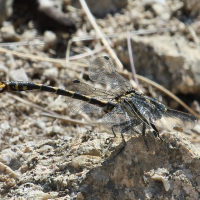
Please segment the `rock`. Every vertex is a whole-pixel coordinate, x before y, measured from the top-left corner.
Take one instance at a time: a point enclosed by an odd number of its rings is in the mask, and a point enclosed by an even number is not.
[[[37,12],[37,17],[36,22],[42,31],[43,30],[47,30],[62,31],[66,33],[72,34],[76,32],[76,26],[74,22],[72,20],[65,16],[65,14],[51,5],[51,2],[49,3],[48,4],[46,0],[40,0],[39,2],[39,6]]]
[[[199,164],[200,158],[196,149],[187,139],[183,138],[181,133],[175,132],[171,133],[165,132],[161,136],[164,140],[163,142],[157,138],[155,139],[151,134],[147,134],[147,139],[149,148],[148,152],[141,135],[132,137],[124,148],[118,142],[121,138],[113,140],[113,143],[108,145],[100,139],[94,139],[82,143],[76,139],[72,141],[50,139],[43,142],[32,143],[30,148],[27,151],[28,143],[17,147],[13,146],[14,152],[9,148],[4,150],[1,158],[6,161],[4,167],[0,167],[2,169],[11,164],[11,158],[18,157],[21,167],[16,162],[12,163],[12,170],[7,169],[6,172],[12,171],[12,174],[17,174],[17,176],[11,176],[9,180],[0,183],[0,195],[5,194],[4,198],[13,196],[23,198],[31,196],[35,198],[42,198],[46,199],[60,197],[58,198],[85,199],[116,199],[170,199],[174,198],[191,199],[198,199],[200,192],[200,180],[199,178],[200,168]],[[93,146],[98,154],[91,154],[87,149]],[[110,156],[106,158],[104,152],[110,150]],[[6,179],[7,174],[1,174],[1,180]],[[52,192],[56,189],[56,192]]]
[[[200,125],[198,124],[192,129],[195,131],[199,134],[200,134]]]
[[[167,5],[157,4],[153,4],[152,7],[153,11],[156,16],[160,16],[161,18],[161,19],[165,20],[169,20],[171,16],[171,14],[168,6]]]
[[[110,13],[113,14],[120,11],[120,10],[126,6],[127,6],[128,2],[127,0],[104,0],[100,1],[86,0],[86,2],[91,12],[97,17],[102,18],[106,16],[106,14]],[[71,2],[72,6],[73,6],[80,9],[81,7],[79,0],[74,0],[72,1]]]
[[[55,46],[57,42],[57,38],[56,34],[51,31],[45,31],[44,36],[45,48],[47,49],[51,48]]]
[[[152,148],[149,152],[145,150],[145,147],[143,143],[142,137],[129,139],[126,148],[117,156],[104,163],[100,166],[95,167],[87,173],[86,177],[82,183],[81,191],[86,199],[99,199],[103,194],[104,199],[151,199],[155,198],[164,199],[178,198],[182,197],[184,199],[198,199],[199,195],[197,188],[200,186],[195,186],[194,179],[196,182],[200,169],[199,164],[199,158],[200,158],[195,149],[188,141],[183,139],[179,136],[169,134],[165,134],[165,142],[161,142],[157,140],[154,146],[152,141],[151,146]],[[192,173],[196,170],[195,174]],[[190,167],[188,168],[188,163]]]
[[[52,67],[53,68],[45,69],[43,75],[46,76],[47,79],[51,80],[55,80],[58,76],[58,68]]]
[[[193,93],[194,94],[200,92],[200,70],[199,66],[200,62],[200,49],[193,47],[195,48],[190,47],[186,40],[180,36],[175,37],[163,36],[140,37],[132,36],[132,41],[133,55],[137,73],[146,77],[160,84],[169,89],[174,93],[185,93],[183,94]],[[125,66],[129,66],[129,57],[127,47],[127,38],[124,37],[115,44],[116,45],[117,53],[119,58]]]
[[[75,32],[76,31],[76,27],[75,23],[60,10],[54,7],[52,2],[49,0],[34,0],[30,1],[22,0],[13,0],[12,9],[13,7],[13,13],[11,17],[11,20],[16,28],[23,24],[28,23],[30,20],[34,20],[35,22],[36,27],[43,31],[47,30],[51,30],[60,31],[71,34]]]
[[[32,30],[27,30],[21,35],[21,39],[28,40],[32,40],[36,38],[34,37],[36,37],[38,33],[36,29],[30,29]]]
[[[4,122],[6,123],[2,123],[1,126],[2,129],[7,130],[11,127],[10,126],[8,122]]]
[[[13,0],[0,0],[0,26],[2,25],[3,21],[7,20],[8,16],[9,18],[12,13],[11,4],[12,6]]]
[[[198,0],[182,0],[184,4],[183,9],[184,12],[191,17],[197,17],[200,13],[200,1]]]
[[[19,36],[15,31],[13,26],[11,25],[9,26],[3,27],[0,29],[1,35],[2,38],[4,42],[15,42],[20,41],[20,37]]]
[[[20,69],[11,70],[9,71],[9,75],[11,79],[11,80],[18,81],[29,81],[29,79],[24,69],[25,68],[18,68]]]
[[[166,5],[167,4],[166,0],[145,0],[142,2],[144,6],[148,6],[146,5],[150,6],[149,5],[157,4]]]
[[[7,67],[4,65],[0,64],[0,72],[5,72],[3,73],[7,74],[9,70],[8,67]]]
[[[164,0],[147,0],[143,1],[144,8],[145,6],[147,9],[152,11],[155,16],[159,16],[161,20],[165,20],[168,21],[170,19],[171,15],[171,11],[166,1]]]
[[[75,169],[80,170],[82,167],[82,169],[90,166],[91,168],[92,166],[92,164],[90,163],[94,162],[95,158],[97,163],[100,159],[100,157],[96,156],[80,155],[82,156],[79,156],[72,160],[71,164]]]

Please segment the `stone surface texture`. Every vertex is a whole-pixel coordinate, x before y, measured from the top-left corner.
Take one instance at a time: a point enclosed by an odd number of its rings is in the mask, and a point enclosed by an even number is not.
[[[200,61],[200,50],[196,47],[192,47],[188,46],[186,40],[182,37],[159,36],[147,37],[143,37],[133,36],[131,38],[134,57],[134,61],[137,73],[157,82],[170,90],[174,93],[182,93],[186,94],[191,93],[200,93],[200,67],[199,69]],[[129,66],[129,57],[127,43],[127,38],[125,37],[116,42],[116,49],[118,49],[117,53],[120,59],[125,66]]]
[[[23,198],[48,199],[52,198],[69,199],[103,199],[107,200],[114,199],[180,199],[197,199],[200,195],[200,180],[199,176],[200,170],[199,166],[200,158],[198,152],[192,144],[178,132],[170,133],[166,132],[162,134],[163,141],[154,138],[151,134],[147,135],[149,149],[148,151],[141,136],[135,136],[128,140],[126,147],[124,149],[120,142],[121,138],[116,139],[108,145],[101,139],[92,139],[88,141],[74,140],[69,138],[66,140],[48,140],[37,144],[33,142],[27,143],[23,145],[16,145],[9,149],[2,151],[0,158],[1,164],[0,168],[1,172],[1,193],[6,198],[10,196]],[[11,192],[7,193],[8,189]]]

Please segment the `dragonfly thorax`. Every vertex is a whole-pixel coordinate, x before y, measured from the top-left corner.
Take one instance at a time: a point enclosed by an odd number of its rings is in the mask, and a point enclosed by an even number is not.
[[[139,96],[143,98],[144,94],[139,92],[140,91],[137,91],[133,89],[132,89],[128,91],[124,94],[120,94],[115,97],[115,100],[119,103],[120,103],[126,99],[127,100],[133,98],[131,97]]]

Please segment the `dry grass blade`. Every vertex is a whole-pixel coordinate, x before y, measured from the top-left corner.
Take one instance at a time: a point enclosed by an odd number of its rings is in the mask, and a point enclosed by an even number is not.
[[[66,63],[67,67],[69,64],[70,48],[72,43],[72,39],[71,38],[68,42],[66,53],[66,59],[65,57]]]
[[[42,41],[21,41],[19,42],[7,42],[9,43],[4,42],[0,43],[0,46],[8,46],[6,47],[11,46],[23,46],[32,45],[30,46],[39,45],[43,45],[46,43]]]
[[[33,107],[40,110],[53,114],[57,114],[55,112],[51,111],[48,110],[44,108],[33,103],[23,99],[19,97],[9,93],[7,93],[8,96],[15,99],[16,100],[21,102],[31,107]]]
[[[137,86],[137,90],[140,91],[139,83],[136,75],[135,65],[134,64],[133,53],[131,45],[131,41],[130,34],[131,33],[127,32],[127,44],[128,48],[129,56],[131,67],[132,72],[134,80],[135,81]]]
[[[106,48],[107,47],[103,46],[102,47],[95,49],[89,52],[84,53],[77,55],[69,57],[69,60],[74,60],[81,59],[86,57],[91,56],[95,54],[105,50]]]
[[[56,63],[66,64],[66,60],[59,59],[55,59],[46,57],[47,58],[43,57],[30,54],[22,53],[15,51],[10,50],[3,48],[0,47],[0,52],[7,53],[9,53],[16,56],[23,58],[29,59],[33,59],[41,61],[44,61]],[[84,67],[88,66],[87,65],[83,63],[77,62],[73,62],[73,61],[68,64],[72,65],[76,65]],[[68,66],[65,66],[65,68],[67,68],[71,70],[77,71],[81,71],[79,69],[75,69]]]
[[[90,122],[86,123],[88,122],[83,122],[79,120],[72,119],[66,116],[54,115],[47,113],[41,113],[42,116],[50,117],[51,118],[55,118],[57,119],[66,121],[70,123],[71,124],[82,125],[95,126],[93,122]]]
[[[187,27],[192,37],[194,42],[198,45],[200,44],[200,42],[199,38],[196,33],[194,29],[192,28],[193,27],[188,24],[187,25],[187,26]]]
[[[75,60],[84,58],[90,56],[91,56],[104,50],[106,50],[106,47],[104,46],[100,46],[102,47],[92,50],[91,50],[88,52],[73,56],[69,57],[70,53],[70,48],[73,41],[74,40],[69,40],[68,42],[66,54],[66,63],[67,67],[70,63],[68,63],[72,60]]]
[[[145,30],[141,29],[143,30],[138,30],[130,31],[130,34],[131,36],[136,35],[141,35],[154,34],[159,33],[170,32],[170,29],[166,28],[162,28],[160,29]],[[101,39],[99,36],[81,36],[79,37],[73,37],[72,40],[73,42],[78,41],[84,41],[88,40]],[[120,32],[120,33],[104,34],[104,37],[107,38],[115,38],[120,36],[122,37],[127,35],[127,32]]]
[[[19,101],[27,105],[29,105],[29,106],[43,111],[46,112],[46,116],[49,115],[47,116],[60,119],[64,119],[64,120],[69,122],[70,123],[75,124],[86,125],[90,125],[87,123],[83,122],[79,120],[75,120],[68,117],[64,117],[59,115],[56,113],[52,111],[50,111],[44,108],[33,103],[23,99],[19,97],[9,93],[7,93],[8,96],[17,100],[18,101]]]

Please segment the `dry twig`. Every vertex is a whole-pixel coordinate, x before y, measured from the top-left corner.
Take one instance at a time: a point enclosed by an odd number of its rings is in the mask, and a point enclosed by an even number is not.
[[[69,122],[70,124],[83,125],[95,126],[93,122],[91,121],[87,123],[88,122],[83,122],[79,120],[72,119],[66,116],[61,116],[57,114],[55,115],[53,115],[49,113],[41,113],[42,116],[51,117],[49,118],[54,118]]]
[[[139,83],[136,75],[136,71],[135,68],[133,55],[131,43],[130,33],[128,31],[127,34],[127,44],[128,48],[129,56],[131,67],[132,72],[135,83],[136,82],[138,92],[140,90]]]
[[[61,116],[54,112],[44,108],[33,103],[19,97],[9,93],[7,93],[8,96],[15,99],[16,100],[22,102],[24,104],[29,105],[29,106],[43,111],[47,113],[43,114],[43,115],[51,117],[56,118],[62,119],[69,122],[69,123],[83,125],[90,125],[87,123],[83,122],[79,120],[75,120],[70,118],[71,117]]]

